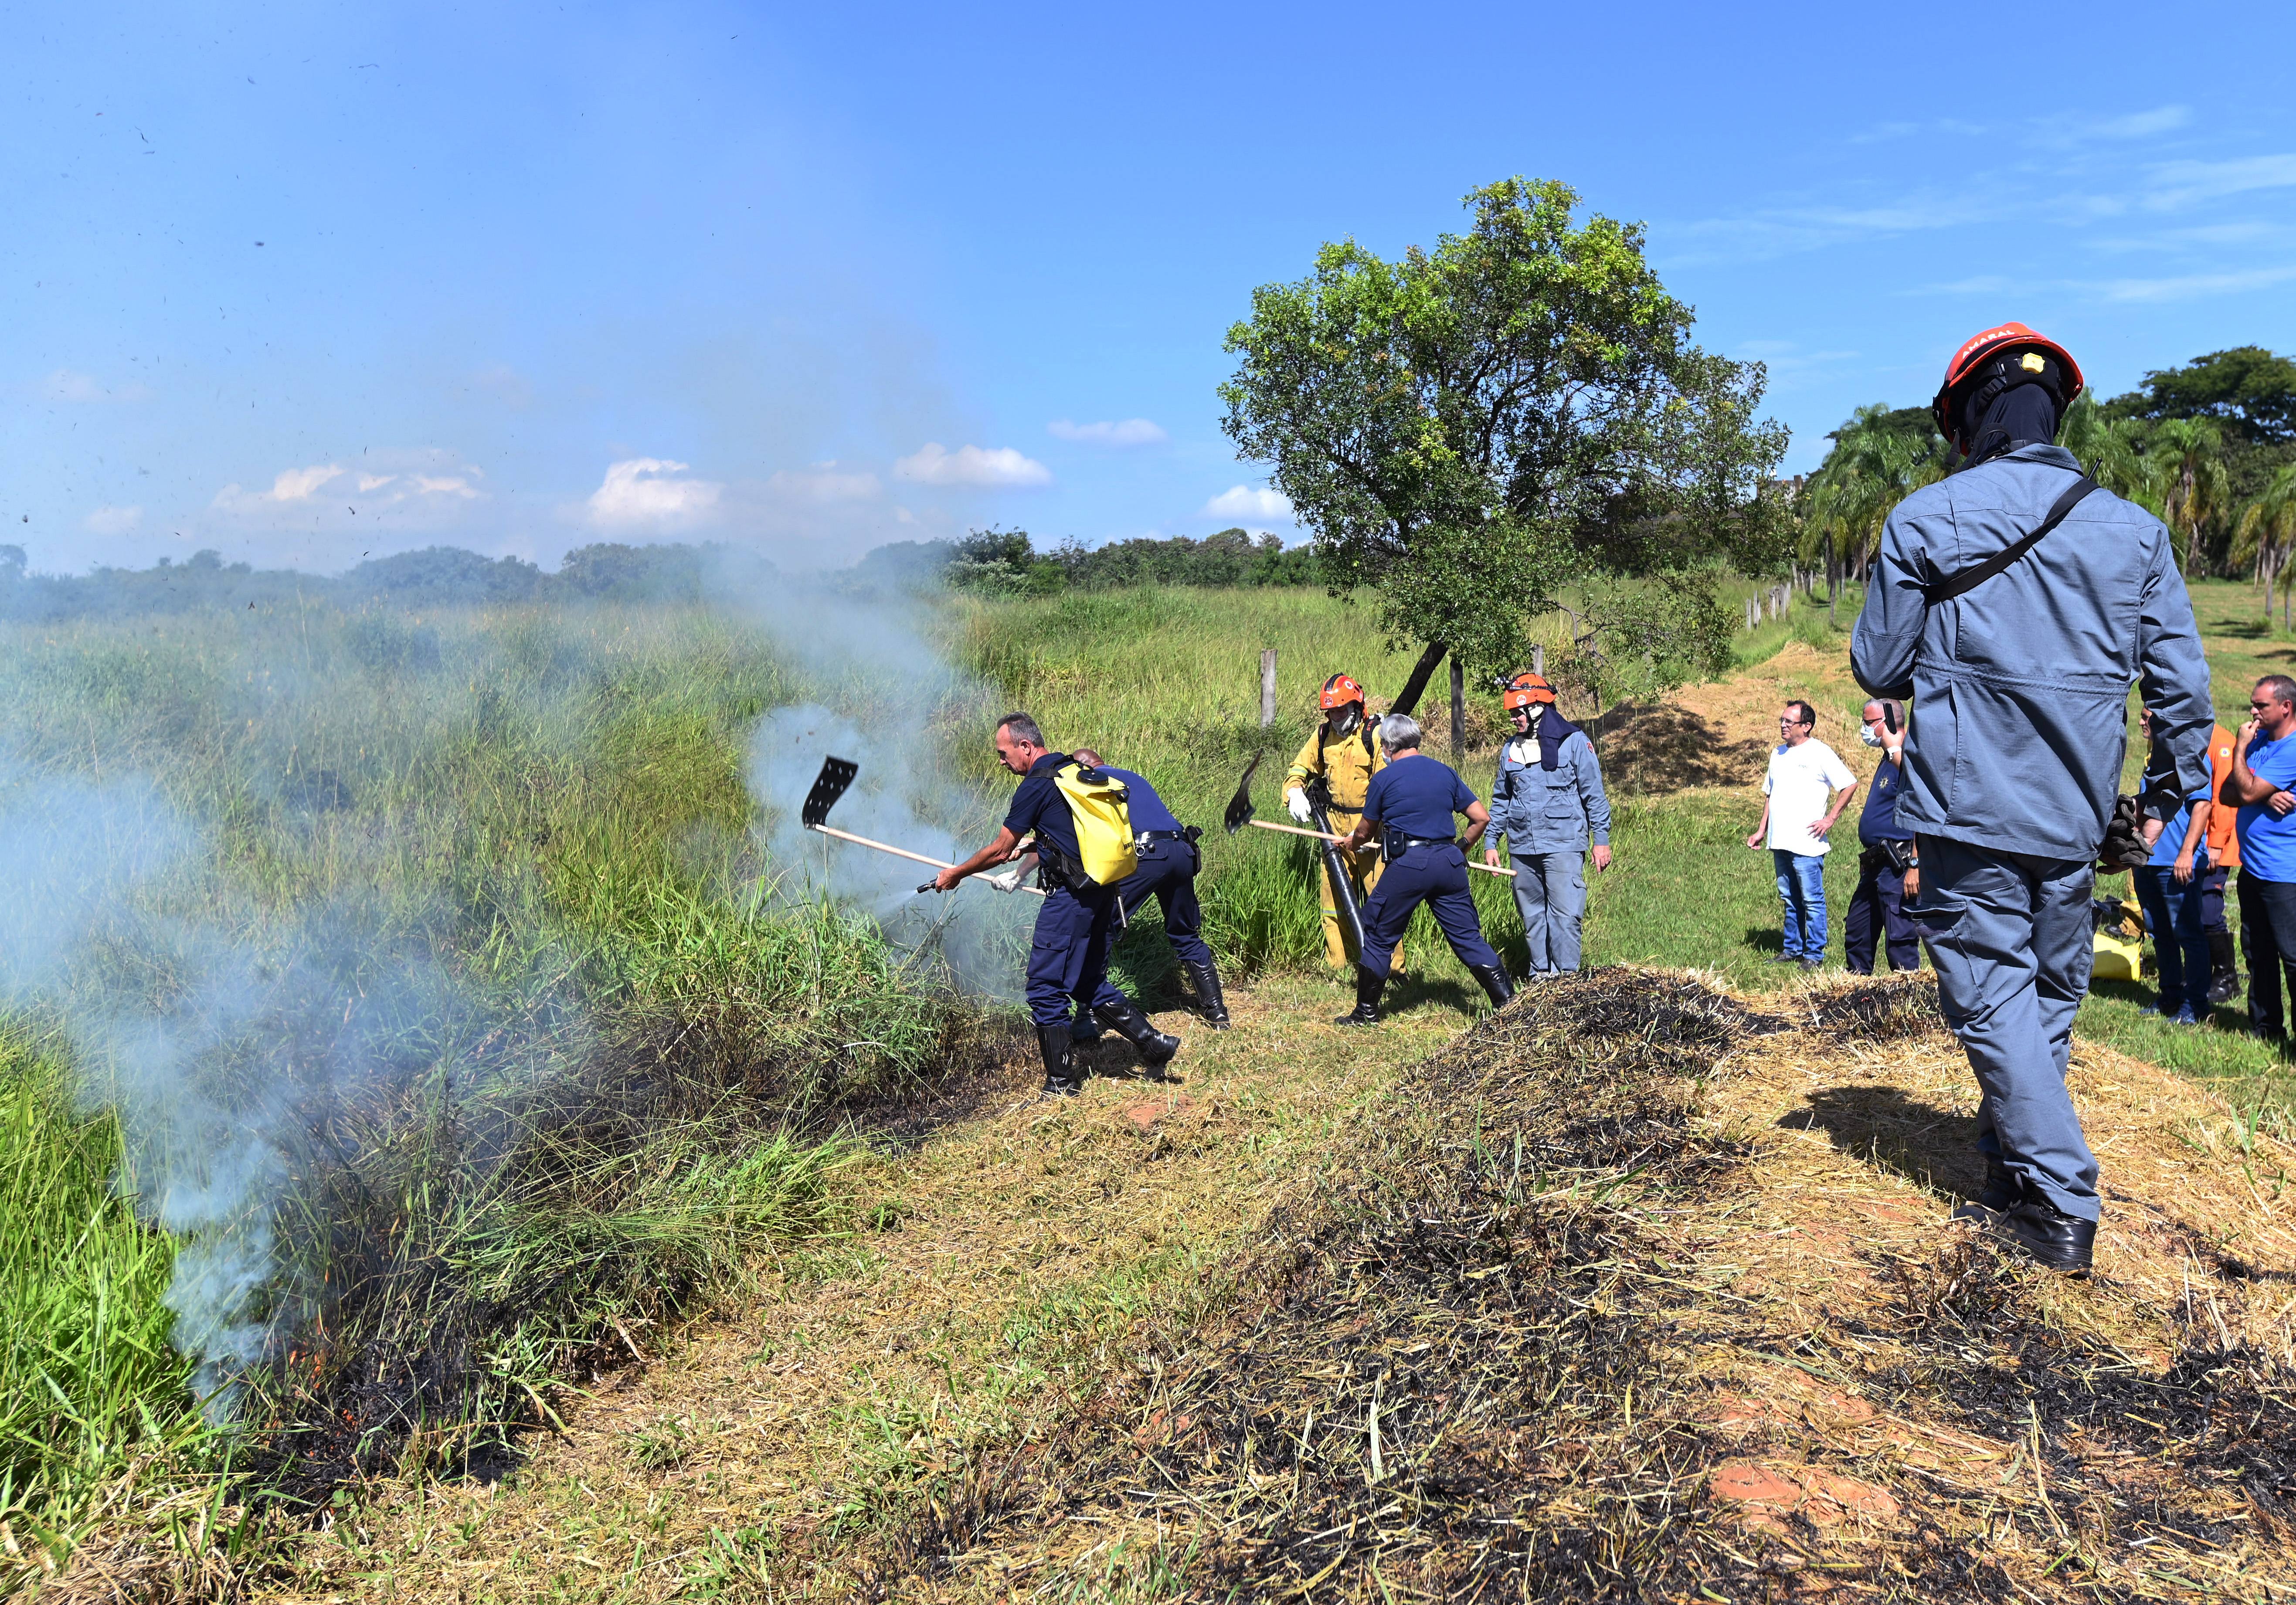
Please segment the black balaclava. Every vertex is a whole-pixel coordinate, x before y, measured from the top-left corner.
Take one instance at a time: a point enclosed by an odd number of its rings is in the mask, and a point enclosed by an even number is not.
[[[1972,466],[2025,444],[2046,444],[2054,440],[2059,417],[2057,405],[2048,389],[2039,383],[2026,383],[2002,392],[1987,405],[1982,418],[1965,424],[1964,434],[1971,443],[1966,466]]]

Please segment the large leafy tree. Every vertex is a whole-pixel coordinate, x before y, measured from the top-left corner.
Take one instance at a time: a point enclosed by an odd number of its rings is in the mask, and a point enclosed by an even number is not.
[[[1784,426],[1756,419],[1764,371],[1702,351],[1691,341],[1692,309],[1668,293],[1643,255],[1643,229],[1595,215],[1576,219],[1579,196],[1563,184],[1513,178],[1470,193],[1471,230],[1388,262],[1354,242],[1324,245],[1307,279],[1256,290],[1250,318],[1232,327],[1226,348],[1242,360],[1222,391],[1226,428],[1242,456],[1273,463],[1273,479],[1314,535],[1324,574],[1335,590],[1371,587],[1390,642],[1424,648],[1401,700],[1414,700],[1446,650],[1478,672],[1521,666],[1532,617],[1572,601],[1581,674],[1663,686],[1671,667],[1710,670],[1729,638],[1708,576],[1724,560],[1764,572],[1779,560],[1786,520],[1768,482],[1787,440]]]
[[[2152,419],[2211,418],[2226,426],[2245,441],[2265,445],[2296,441],[2296,361],[2255,345],[2207,354],[2180,366],[2146,373],[2141,389],[2114,398],[2105,405],[2109,415]]]

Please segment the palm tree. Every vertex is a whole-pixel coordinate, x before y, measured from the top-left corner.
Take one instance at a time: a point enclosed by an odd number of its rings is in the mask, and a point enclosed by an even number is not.
[[[2231,555],[2234,562],[2253,562],[2265,594],[2265,614],[2268,625],[2271,618],[2273,590],[2296,552],[2296,463],[2279,468],[2262,493],[2244,509],[2239,520]],[[2290,627],[2292,612],[2296,612],[2296,585],[2284,594],[2282,627]]]
[[[2184,567],[2189,573],[2198,559],[2200,530],[2224,512],[2230,493],[2220,430],[2213,420],[2197,417],[2161,419],[2146,432],[2143,452],[2161,489],[2161,505],[2156,510],[2172,532],[2181,534],[2185,544]]]
[[[2158,460],[2151,459],[2144,450],[2144,427],[2138,420],[2106,420],[2092,396],[2084,393],[2067,409],[2059,434],[2059,442],[2082,462],[2090,476],[2100,485],[2162,517],[2164,498]]]
[[[1803,528],[1801,558],[1813,561],[1821,551],[1862,580],[1889,512],[1907,495],[1943,476],[1937,442],[1890,426],[1886,405],[1862,406],[1832,438],[1836,443],[1808,487],[1808,515]]]

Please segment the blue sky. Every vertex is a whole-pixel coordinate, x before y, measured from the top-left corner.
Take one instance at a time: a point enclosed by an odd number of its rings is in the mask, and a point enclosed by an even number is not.
[[[2021,317],[2068,344],[2103,393],[2223,345],[2296,346],[2296,14],[2284,6],[2093,7],[1988,25],[1968,13],[1805,7],[1166,7],[1090,13],[1049,8],[318,4],[119,9],[9,4],[0,71],[0,515],[39,569],[62,571],[219,548],[228,559],[333,571],[369,554],[443,542],[543,561],[593,539],[718,539],[757,545],[792,567],[838,566],[880,542],[1020,526],[1044,545],[1250,527],[1297,536],[1259,466],[1237,462],[1218,427],[1222,337],[1258,283],[1304,275],[1320,241],[1352,235],[1386,254],[1460,226],[1468,188],[1513,173],[1569,181],[1594,210],[1648,224],[1650,256],[1711,348],[1770,364],[1769,411],[1794,430],[1788,470],[1808,469],[1853,405],[1925,402],[1951,348],[1985,323]]]

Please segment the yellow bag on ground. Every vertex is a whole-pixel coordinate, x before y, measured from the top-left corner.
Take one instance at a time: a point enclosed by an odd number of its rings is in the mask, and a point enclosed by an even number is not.
[[[2145,926],[2141,908],[2134,903],[2116,898],[2099,900],[2109,906],[2117,905],[2120,916],[2117,920],[2100,919],[2094,934],[2093,979],[2133,981],[2140,980]]]
[[[1101,887],[1113,887],[1137,869],[1136,839],[1128,815],[1128,792],[1123,784],[1103,772],[1071,762],[1055,771],[1054,781],[1070,806],[1085,877]]]

